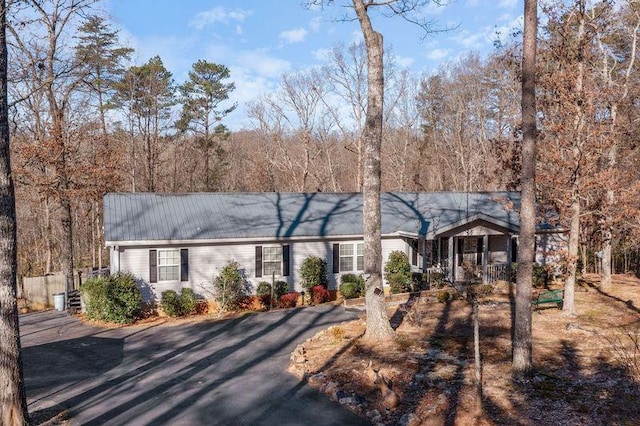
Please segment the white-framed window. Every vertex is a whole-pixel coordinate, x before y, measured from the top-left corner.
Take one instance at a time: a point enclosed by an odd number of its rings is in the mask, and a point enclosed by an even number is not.
[[[181,261],[179,249],[157,250],[157,257],[158,281],[176,281],[180,279],[180,267]]]
[[[363,243],[339,243],[339,272],[345,272],[364,271],[364,256]]]
[[[263,276],[270,276],[274,274],[278,276],[282,274],[282,265],[283,255],[282,246],[263,246],[262,251],[262,262]]]

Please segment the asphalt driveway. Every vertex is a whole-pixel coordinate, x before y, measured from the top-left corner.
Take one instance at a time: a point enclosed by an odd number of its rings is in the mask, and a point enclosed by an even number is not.
[[[351,425],[370,424],[286,373],[290,354],[296,345],[332,324],[355,318],[355,314],[338,306],[323,306],[250,315],[225,321],[168,325],[138,326],[109,330],[86,326],[77,319],[55,311],[48,311],[23,315],[20,319],[25,380],[30,413],[46,410],[67,410],[72,424],[95,425],[240,425]]]

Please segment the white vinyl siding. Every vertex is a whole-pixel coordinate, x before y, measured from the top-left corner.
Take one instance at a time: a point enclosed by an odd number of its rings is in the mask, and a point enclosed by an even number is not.
[[[179,279],[149,284],[149,249],[173,250],[173,247],[156,247],[144,246],[138,247],[120,246],[120,252],[112,251],[112,259],[119,258],[119,269],[113,268],[116,263],[112,263],[112,272],[123,271],[130,272],[147,284],[143,286],[145,302],[153,300],[159,302],[162,291],[173,290],[179,293],[183,287],[191,288],[198,294],[206,298],[212,298],[212,281],[231,260],[237,262],[254,289],[265,277],[255,278],[255,242],[212,245],[195,244],[188,246],[182,244],[180,248],[189,248],[189,275],[187,283]],[[307,256],[316,256],[327,261],[328,270],[332,272],[332,244],[321,238],[290,242],[290,276],[278,278],[289,283],[291,289],[297,291],[305,290],[301,287],[300,267]],[[404,249],[404,242],[399,238],[382,238],[383,267],[391,251]],[[329,289],[335,289],[339,283],[340,274],[328,273]],[[363,258],[355,247],[354,267],[363,267]],[[267,244],[262,247],[272,247]]]

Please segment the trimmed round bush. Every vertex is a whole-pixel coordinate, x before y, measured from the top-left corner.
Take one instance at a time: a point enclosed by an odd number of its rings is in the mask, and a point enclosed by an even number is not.
[[[136,282],[135,278],[132,274],[119,272],[106,277],[98,277],[87,280],[81,287],[81,291],[85,302],[87,317],[95,320],[125,324],[133,322],[140,315],[142,303],[142,296]]]
[[[274,284],[274,297],[277,299],[281,297],[282,295],[287,294],[290,290],[289,285],[287,282],[283,281],[276,281]]]
[[[264,296],[266,295],[271,296],[271,284],[265,281],[260,281],[258,284],[256,291],[256,295],[260,297],[260,296]]]
[[[173,290],[166,290],[161,293],[161,305],[163,312],[167,315],[171,317],[176,317],[182,315],[180,296]]]
[[[327,274],[327,266],[324,260],[315,256],[309,256],[304,259],[300,269],[301,279],[301,284],[308,293],[312,287],[320,285],[326,288],[328,283]]]
[[[195,292],[190,288],[182,288],[180,298],[182,315],[187,315],[196,312],[197,306],[197,300]]]
[[[405,252],[399,251],[392,251],[390,254],[384,269],[387,281],[390,286],[391,293],[399,293],[411,291],[412,277],[409,260]]]
[[[365,293],[365,281],[363,275],[358,275],[351,273],[347,273],[340,276],[341,283],[339,287],[340,293],[346,298],[362,297]],[[354,288],[355,294],[354,296],[348,297],[345,294],[345,292],[350,293],[351,289],[345,289],[343,292],[343,284],[352,284]],[[350,285],[346,287],[352,287]]]
[[[360,297],[359,289],[356,283],[352,282],[342,282],[339,287],[340,294],[346,299],[351,299],[355,298]]]

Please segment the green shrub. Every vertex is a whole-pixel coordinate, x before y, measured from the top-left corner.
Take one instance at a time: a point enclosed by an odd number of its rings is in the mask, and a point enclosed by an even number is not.
[[[538,288],[543,287],[548,287],[549,275],[547,270],[544,266],[535,264],[533,266],[533,286]]]
[[[327,274],[327,266],[324,260],[315,256],[308,256],[303,260],[300,271],[301,277],[301,284],[308,293],[312,287],[320,285],[326,288],[328,283]]]
[[[81,287],[81,291],[84,299],[88,318],[103,321],[120,323],[124,324],[133,322],[136,317],[139,316],[142,304],[142,296],[138,287],[134,276],[129,273],[118,273],[105,277],[98,277],[87,280]]]
[[[82,284],[80,288],[85,305],[86,314],[89,319],[100,320],[104,321],[105,315],[105,309],[107,305],[108,291],[108,277],[95,277],[88,280]]]
[[[411,291],[412,277],[409,261],[406,253],[399,251],[392,251],[390,254],[384,269],[387,281],[390,286],[391,293],[399,293]]]
[[[256,294],[260,300],[264,308],[271,308],[272,295],[271,284],[265,281],[259,282],[256,290]],[[278,300],[283,295],[289,292],[289,284],[284,281],[277,281],[274,283],[273,298],[274,302]]]
[[[180,297],[174,290],[166,290],[161,293],[161,305],[163,312],[167,315],[171,317],[176,317],[182,315],[182,309]]]
[[[317,285],[310,289],[311,293],[311,303],[314,305],[322,304],[328,301],[330,296],[329,291],[325,287],[321,285]]]
[[[174,290],[166,290],[161,293],[161,305],[162,309],[168,316],[173,317],[188,315],[197,311],[198,303],[195,292],[190,288],[182,288],[181,294],[177,294]]]
[[[182,288],[181,293],[180,302],[181,300],[181,307],[182,315],[187,315],[196,312],[197,308],[197,300],[195,292],[190,288]]]
[[[264,309],[270,309],[272,305],[272,295],[271,297],[272,288],[271,284],[265,281],[259,281],[256,291],[256,294],[260,301]],[[277,300],[277,297],[274,299]]]
[[[351,273],[347,273],[340,276],[341,283],[339,287],[339,291],[345,299],[349,299],[359,297],[363,297],[365,293],[365,281],[362,275],[358,275]]]
[[[285,281],[276,281],[274,284],[274,298],[278,299],[283,295],[288,293],[290,289],[289,288],[289,284]]]
[[[358,290],[357,284],[352,282],[344,282],[339,285],[339,290],[342,296],[346,299],[351,299],[355,298],[360,297],[360,294]]]
[[[542,265],[534,264],[533,269],[532,283],[534,287],[539,288],[548,286],[549,276],[548,270]],[[511,269],[510,282],[516,283],[517,279],[517,274],[518,264],[514,262],[511,265]]]
[[[215,294],[215,298],[222,310],[229,311],[234,311],[239,309],[242,302],[249,294],[249,286],[237,262],[232,261],[223,267],[219,275],[214,278],[213,285]]]
[[[341,283],[353,283],[356,285],[356,289],[359,295],[360,296],[364,296],[365,292],[365,281],[363,276],[350,273],[347,273],[340,276]]]
[[[266,295],[271,296],[271,284],[265,281],[260,281],[258,284],[256,291],[256,295],[260,297]]]

